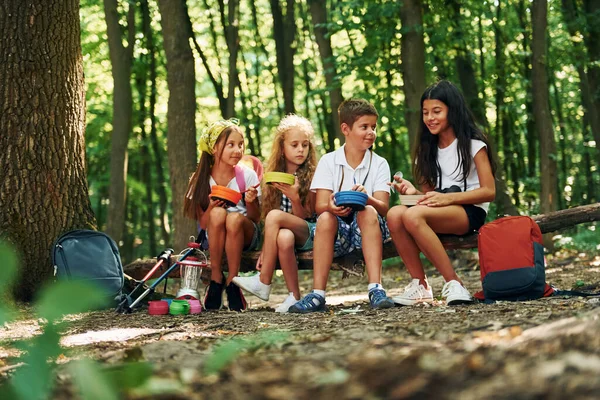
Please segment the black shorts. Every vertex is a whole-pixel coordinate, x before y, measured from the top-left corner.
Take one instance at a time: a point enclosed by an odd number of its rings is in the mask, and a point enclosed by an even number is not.
[[[473,205],[462,205],[467,215],[469,223],[469,233],[474,231],[478,231],[479,229],[485,222],[487,214],[483,208]]]

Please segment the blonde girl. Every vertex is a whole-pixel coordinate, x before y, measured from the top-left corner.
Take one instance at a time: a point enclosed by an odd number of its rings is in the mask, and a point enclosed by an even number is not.
[[[233,281],[243,289],[265,301],[269,299],[272,278],[278,259],[290,294],[283,303],[276,308],[276,312],[287,312],[288,308],[301,298],[298,282],[298,268],[294,250],[303,251],[312,250],[313,240],[310,233],[314,231],[314,194],[309,188],[317,163],[314,141],[314,131],[310,122],[305,118],[295,115],[289,115],[282,119],[276,130],[271,154],[267,163],[266,172],[284,172],[296,175],[294,185],[278,183],[264,186],[263,215],[265,219],[265,234],[262,252],[256,267],[261,272],[251,277],[235,277]]]
[[[219,310],[222,305],[222,291],[226,290],[229,310],[240,311],[246,309],[247,305],[241,290],[231,281],[238,274],[243,250],[255,250],[259,242],[259,233],[258,224],[260,217],[260,206],[259,202],[260,190],[255,188],[259,183],[256,173],[250,168],[238,163],[244,155],[245,146],[243,133],[236,119],[216,121],[202,132],[199,143],[201,154],[199,164],[189,183],[184,202],[184,213],[187,217],[197,220],[201,229],[206,230],[212,267],[210,283],[204,299],[205,308],[209,310]],[[247,190],[240,201],[234,207],[228,207],[223,201],[210,199],[211,188],[216,184],[240,191],[236,177],[236,168],[241,168]],[[221,269],[223,253],[227,255],[229,273],[226,280]]]

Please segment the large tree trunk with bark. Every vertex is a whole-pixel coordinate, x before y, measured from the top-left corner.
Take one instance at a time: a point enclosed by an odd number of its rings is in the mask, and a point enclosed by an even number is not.
[[[534,115],[540,141],[540,167],[541,183],[540,208],[543,214],[557,210],[557,177],[556,146],[549,106],[549,95],[546,65],[546,37],[547,15],[547,0],[534,0],[532,7],[532,56],[533,60],[532,69],[532,75]],[[550,247],[549,237],[545,237],[545,244]]]
[[[337,74],[335,60],[333,53],[331,41],[326,24],[327,24],[327,10],[326,2],[319,0],[308,0],[314,30],[314,34],[318,47],[323,67],[326,82],[329,93],[330,111],[326,113],[331,121],[331,127],[332,131],[327,132],[329,136],[337,137],[343,144],[343,135],[341,134],[339,117],[337,111],[339,106],[343,100],[340,85],[335,79]],[[324,102],[323,109],[327,109]]]
[[[296,28],[294,6],[294,0],[286,0],[286,11],[284,17],[279,0],[270,0],[271,7],[273,18],[273,33],[276,45],[276,55],[278,74],[283,91],[285,114],[295,113],[294,92],[295,87],[294,82],[295,73],[294,60],[295,49],[293,45],[296,33]]]
[[[183,212],[183,201],[189,178],[196,166],[195,113],[195,81],[194,60],[189,41],[189,34],[185,1],[159,0],[158,3],[160,11],[164,45],[167,62],[167,80],[169,91],[167,118],[168,132],[168,156],[172,197],[174,244],[175,248],[181,249],[186,246],[189,236],[196,234],[196,222],[184,217]]]
[[[104,8],[107,27],[108,42],[113,76],[113,129],[111,137],[111,150],[109,200],[106,233],[120,245],[125,226],[128,159],[127,145],[132,126],[132,106],[131,70],[135,37],[135,8],[133,3],[129,4],[129,8],[127,20],[128,27],[127,46],[124,47],[117,0],[104,0]]]
[[[88,195],[86,172],[84,133],[85,121],[85,94],[80,39],[79,2],[75,0],[13,0],[0,4],[0,149],[0,166],[2,177],[0,189],[0,238],[13,244],[20,255],[21,264],[18,281],[14,288],[17,299],[29,301],[42,284],[50,279],[53,273],[50,256],[52,244],[61,233],[77,228],[94,228],[95,222]]]
[[[408,130],[409,136],[410,150],[414,149],[417,141],[419,126],[421,122],[422,118],[420,107],[420,98],[426,87],[425,78],[425,50],[421,0],[404,0],[400,8],[400,17],[402,25],[401,54],[403,81],[403,90],[405,97],[405,101],[404,106],[406,123]]]
[[[597,0],[584,0],[584,7],[587,24],[587,35],[583,36],[588,50],[589,60],[588,76],[591,93],[591,97],[594,107],[594,114],[600,119],[600,2]],[[600,131],[593,130],[595,142],[596,142],[597,155],[596,160],[600,160]]]

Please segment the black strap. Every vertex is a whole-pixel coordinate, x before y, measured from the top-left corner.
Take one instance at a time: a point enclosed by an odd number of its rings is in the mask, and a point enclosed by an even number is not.
[[[363,188],[365,184],[368,176],[370,172],[373,155],[372,149],[370,149],[370,158],[367,172],[363,180],[362,184]],[[342,177],[338,190],[339,193],[340,191],[344,181],[344,167],[345,166],[341,165]]]
[[[554,291],[553,296],[568,296],[589,297],[595,297],[600,296],[600,293],[593,293],[577,291],[567,290],[561,290],[554,288],[553,287]]]

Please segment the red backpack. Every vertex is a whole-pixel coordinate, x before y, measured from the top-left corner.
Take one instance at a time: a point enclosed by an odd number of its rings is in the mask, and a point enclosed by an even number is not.
[[[477,299],[484,300],[501,300],[516,301],[529,300],[552,296],[556,290],[545,282],[545,269],[544,250],[542,242],[542,234],[538,225],[531,218],[524,216],[512,216],[499,219],[485,225],[480,229],[478,237],[478,244],[481,278],[483,290],[474,294]]]

